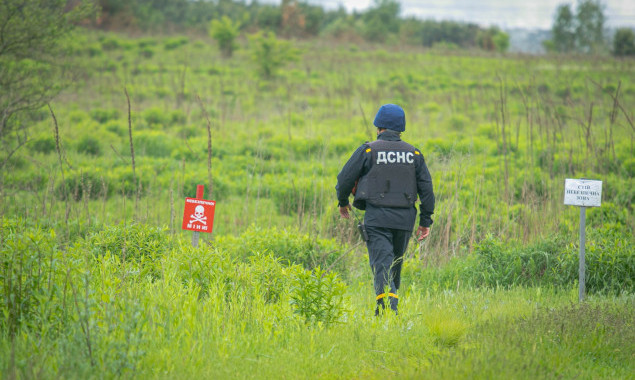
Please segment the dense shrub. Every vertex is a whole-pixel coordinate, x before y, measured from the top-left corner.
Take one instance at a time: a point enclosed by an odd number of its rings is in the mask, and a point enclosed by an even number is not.
[[[175,246],[175,242],[171,240],[165,229],[138,224],[133,224],[127,225],[119,224],[119,225],[107,227],[102,231],[90,236],[84,241],[85,247],[96,256],[110,254],[120,257],[123,260],[131,262],[144,262],[146,261],[155,262],[161,258],[166,252]]]
[[[116,109],[105,109],[97,108],[90,111],[90,117],[94,120],[102,124],[107,122],[111,120],[115,120],[119,118],[119,111]]]
[[[65,199],[65,197],[77,201],[86,197],[89,199],[97,199],[104,196],[108,196],[112,190],[112,187],[107,186],[107,180],[98,172],[90,170],[80,169],[66,172],[64,181],[58,180],[55,191],[57,196],[61,199]],[[106,183],[106,192],[104,195],[104,183]]]
[[[586,280],[586,289],[588,293],[619,294],[623,292],[630,293],[635,292],[635,255],[634,251],[635,241],[631,230],[629,235],[629,228],[618,224],[607,224],[601,228],[592,230],[587,232],[587,241],[585,246]],[[578,280],[579,248],[578,244],[570,244],[558,264],[559,270],[562,274],[562,285],[571,284]]]
[[[489,286],[504,286],[523,285],[527,286],[538,285],[546,278],[553,279],[549,276],[554,276],[559,283],[564,282],[556,278],[563,273],[558,273],[556,265],[556,259],[564,247],[563,242],[556,238],[546,239],[525,247],[515,249],[490,235],[476,246],[475,253],[478,258],[478,265],[471,274],[473,283]]]
[[[102,48],[107,51],[112,50],[118,49],[125,45],[127,43],[115,36],[105,36],[101,38],[100,39]]]
[[[47,322],[58,324],[63,322],[65,313],[62,300],[66,291],[62,285],[66,280],[67,270],[65,257],[57,247],[56,236],[53,230],[48,231],[37,227],[25,226],[23,221],[0,219],[0,225],[2,240],[0,244],[0,310],[4,316],[0,320],[0,332],[7,332],[14,335],[22,326],[35,326]]]
[[[295,312],[304,318],[305,323],[310,324],[322,323],[328,325],[336,322],[340,319],[344,312],[344,304],[343,296],[346,290],[346,286],[339,279],[337,275],[333,272],[327,273],[319,267],[317,267],[311,271],[299,268],[295,271],[291,289],[291,302]]]
[[[166,134],[160,131],[142,130],[134,134],[135,151],[140,154],[152,157],[167,157],[171,155],[173,150],[176,146],[175,141]]]
[[[280,181],[280,175],[272,174],[263,175],[263,181],[270,197],[278,206],[281,214],[287,215],[307,212],[313,209],[316,205],[320,204],[320,190],[323,186],[321,182],[324,181],[324,177],[311,176],[293,177],[285,181]]]
[[[48,136],[42,135],[32,139],[29,144],[29,148],[31,151],[46,154],[53,152],[56,148],[55,141],[53,136]]]
[[[187,37],[173,37],[165,40],[163,44],[165,50],[173,50],[185,45],[190,41]]]
[[[270,253],[285,263],[301,265],[307,269],[311,269],[319,266],[326,268],[333,267],[345,273],[346,263],[339,257],[345,253],[345,247],[340,246],[332,239],[324,239],[300,233],[295,230],[282,230],[275,228],[264,229],[256,227],[251,227],[239,236],[222,236],[217,239],[217,249],[225,250],[242,260],[246,260],[258,253]]]
[[[152,47],[148,46],[144,47],[140,47],[139,50],[139,55],[142,57],[147,58],[151,58],[154,56],[155,52],[155,51]]]
[[[249,36],[251,48],[251,58],[258,68],[258,73],[267,80],[276,75],[280,69],[289,63],[298,60],[299,52],[289,41],[278,40],[273,32],[270,32],[265,35],[262,32]]]
[[[459,114],[455,114],[450,117],[447,123],[449,129],[457,131],[463,131],[467,125],[471,124],[470,123],[469,119],[463,115]]]
[[[573,287],[578,279],[579,257],[579,247],[575,235],[557,235],[539,240],[529,245],[523,246],[512,242],[506,243],[490,235],[477,245],[473,254],[453,260],[446,267],[425,270],[417,277],[429,286],[453,288],[460,285],[478,287],[544,286],[560,288]],[[610,294],[631,293],[635,290],[635,256],[632,248],[634,243],[632,235],[626,234],[627,228],[620,225],[606,225],[605,227],[587,232],[585,261],[586,265],[586,290],[590,293]]]
[[[147,109],[143,111],[143,117],[146,122],[149,126],[155,125],[159,125],[163,126],[168,125],[169,121],[169,117],[168,113],[163,110],[162,108],[158,107],[153,107]]]
[[[93,136],[85,135],[80,138],[76,143],[76,151],[79,153],[86,154],[94,156],[98,156],[101,155],[101,148],[99,140]]]
[[[291,277],[287,272],[294,269],[289,269],[271,254],[255,254],[246,261],[241,262],[229,251],[218,249],[213,249],[209,246],[194,248],[188,243],[178,244],[165,259],[163,265],[164,272],[175,273],[178,279],[186,286],[194,284],[200,289],[199,298],[209,297],[219,297],[221,301],[231,303],[236,297],[243,296],[253,299],[260,299],[265,303],[271,303],[279,301],[283,293],[288,291]]]

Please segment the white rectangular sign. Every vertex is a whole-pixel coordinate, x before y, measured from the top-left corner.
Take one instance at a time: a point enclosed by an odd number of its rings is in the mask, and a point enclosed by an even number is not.
[[[601,203],[602,181],[597,180],[575,179],[565,179],[565,185],[564,204],[568,205],[588,207],[600,207]]]

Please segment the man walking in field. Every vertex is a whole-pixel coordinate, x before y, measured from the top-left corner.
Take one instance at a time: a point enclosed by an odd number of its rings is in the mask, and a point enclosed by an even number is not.
[[[431,177],[421,152],[409,144],[401,140],[400,134],[405,131],[405,112],[399,105],[387,104],[380,107],[373,124],[377,127],[377,140],[363,144],[354,152],[337,177],[338,182],[336,187],[340,216],[349,219],[350,213],[349,194],[354,193],[353,206],[365,211],[364,222],[368,237],[367,244],[370,265],[374,275],[374,285],[377,303],[375,316],[385,309],[385,298],[389,299],[390,308],[396,313],[398,305],[398,294],[403,256],[413,229],[417,212],[415,206],[417,196],[421,199],[419,225],[416,231],[417,240],[421,241],[429,235],[435,203]]]

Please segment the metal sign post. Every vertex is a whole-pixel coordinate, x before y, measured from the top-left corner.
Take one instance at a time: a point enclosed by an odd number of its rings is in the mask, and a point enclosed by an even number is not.
[[[580,232],[579,255],[579,301],[582,302],[585,296],[585,234],[586,212],[586,207],[582,206],[580,208]]]
[[[602,181],[581,179],[565,179],[565,186],[564,205],[580,206],[580,232],[579,255],[579,301],[582,302],[585,296],[585,237],[586,207],[600,207],[601,203]]]

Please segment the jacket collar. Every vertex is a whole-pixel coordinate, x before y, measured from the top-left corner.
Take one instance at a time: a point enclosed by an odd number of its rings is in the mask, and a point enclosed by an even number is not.
[[[398,132],[390,130],[385,130],[385,131],[381,133],[377,136],[377,140],[392,141],[402,141]]]

